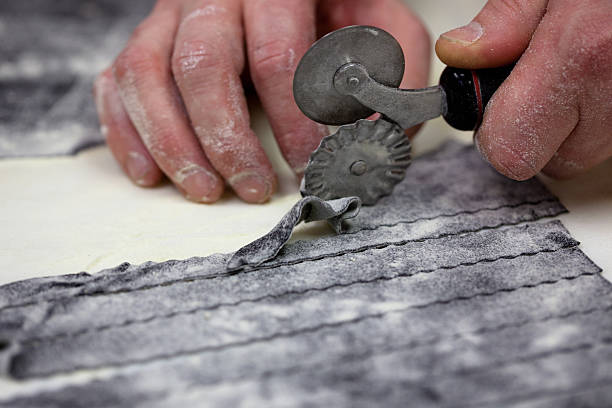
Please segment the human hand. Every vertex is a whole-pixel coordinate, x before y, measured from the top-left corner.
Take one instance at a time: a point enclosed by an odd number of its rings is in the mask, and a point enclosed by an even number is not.
[[[612,2],[608,0],[490,0],[470,24],[442,35],[435,46],[441,60],[449,65],[461,68],[476,69],[506,65],[520,59],[512,73],[489,102],[481,126],[475,135],[475,143],[485,158],[501,173],[516,180],[526,180],[541,171],[556,178],[567,178],[589,169],[612,155]]]
[[[266,201],[275,191],[276,179],[273,169],[249,123],[249,116],[241,79],[243,71],[248,71],[265,110],[283,156],[298,175],[303,172],[309,156],[328,132],[326,127],[308,120],[296,107],[292,93],[293,73],[300,59],[319,34],[352,24],[369,24],[385,29],[398,38],[407,56],[404,85],[418,89],[426,84],[429,65],[429,37],[419,20],[398,0],[159,0],[151,14],[137,28],[125,48],[110,67],[99,76],[94,87],[101,125],[112,153],[133,182],[144,187],[157,185],[165,174],[186,197],[194,201],[210,203],[218,200],[224,189],[224,179],[244,201],[258,203]]]

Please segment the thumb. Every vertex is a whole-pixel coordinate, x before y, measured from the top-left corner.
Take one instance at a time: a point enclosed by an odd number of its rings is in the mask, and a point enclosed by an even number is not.
[[[546,11],[548,0],[489,0],[479,14],[467,25],[450,31],[441,35],[436,44],[436,52],[441,60],[447,65],[460,68],[473,69],[488,68],[506,65],[516,61],[520,57],[527,47],[535,30]]]

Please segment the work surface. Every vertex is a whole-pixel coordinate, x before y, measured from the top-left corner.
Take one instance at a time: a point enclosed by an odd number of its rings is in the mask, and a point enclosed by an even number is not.
[[[298,199],[297,183],[280,158],[261,110],[253,103],[253,126],[271,155],[280,176],[280,191],[266,206],[244,205],[229,192],[220,203],[209,206],[186,202],[170,184],[146,191],[135,187],[121,173],[104,146],[63,157],[0,159],[0,283],[85,271],[92,273],[29,281],[0,287],[0,406],[188,406],[204,401],[226,405],[244,400],[253,405],[310,402],[332,406],[384,401],[399,406],[408,399],[419,406],[525,402],[528,406],[598,405],[611,399],[610,286],[599,274],[612,278],[612,161],[571,182],[543,180],[560,202],[537,182],[512,183],[489,169],[471,148],[453,144],[417,160],[396,194],[377,207],[364,209],[349,231],[338,238],[323,224],[302,225],[279,258],[254,270],[226,275],[227,254],[267,232]],[[24,102],[39,108],[0,111],[9,120],[0,125],[0,154],[3,156],[73,152],[98,141],[88,87],[95,71],[101,69],[126,35],[124,22],[117,22],[94,48],[63,41],[74,35],[69,25],[51,23],[51,30],[65,36],[61,43],[81,57],[37,65],[36,53],[0,63],[0,86],[13,90],[2,95],[9,102],[34,95]],[[443,13],[437,2],[414,2],[435,35],[469,20],[482,2],[445,3]],[[439,119],[428,124],[414,145],[417,156],[433,150],[447,137],[471,143],[469,134],[455,134]],[[93,37],[105,31],[120,11],[116,0],[100,1],[105,18],[79,33]],[[19,19],[0,19],[0,32],[17,30]],[[32,93],[32,84],[54,78],[54,85]],[[32,42],[29,36],[19,37],[22,45]],[[67,79],[61,68],[67,66],[72,76]],[[27,121],[44,118],[28,129]],[[57,104],[48,98],[64,94]]]
[[[0,287],[0,366],[6,378],[0,403],[8,407],[56,405],[133,407],[138,406],[369,406],[374,403],[403,407],[408,400],[417,406],[516,405],[570,407],[580,403],[601,406],[612,397],[612,285],[600,276],[600,269],[585,256],[560,222],[546,220],[567,211],[537,180],[518,184],[503,177],[485,165],[472,148],[453,143],[414,162],[410,177],[375,207],[363,208],[358,217],[348,223],[345,234],[288,244],[277,258],[256,267],[228,273],[228,255],[131,266],[127,264],[92,275],[84,274],[25,281]]]
[[[0,284],[21,279],[86,271],[93,272],[127,262],[137,264],[148,261],[160,261],[231,252],[269,231],[286,211],[298,200],[297,184],[285,167],[281,167],[281,190],[268,205],[260,206],[243,204],[230,193],[219,203],[211,206],[193,204],[183,199],[171,185],[145,191],[134,186],[120,172],[106,148],[102,147],[81,153],[76,157],[41,159],[0,160],[0,185],[4,199],[0,201],[0,224],[4,227],[0,239]],[[567,182],[545,181],[570,212],[559,217],[570,231],[582,244],[582,248],[604,271],[604,276],[612,279],[612,190],[610,178],[612,162],[584,176]],[[295,236],[300,239],[332,233],[324,224],[301,226]],[[263,121],[258,128],[262,133],[265,129]]]

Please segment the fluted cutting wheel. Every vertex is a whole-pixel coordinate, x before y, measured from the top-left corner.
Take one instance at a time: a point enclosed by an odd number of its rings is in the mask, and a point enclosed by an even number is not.
[[[339,127],[337,132],[323,139],[315,152],[313,152],[305,172],[303,189],[305,194],[314,195],[326,200],[350,196],[358,196],[364,205],[373,205],[382,197],[391,194],[396,184],[403,180],[405,173],[411,162],[410,152],[411,146],[408,138],[399,126],[383,119],[373,120],[360,120],[353,124]]]

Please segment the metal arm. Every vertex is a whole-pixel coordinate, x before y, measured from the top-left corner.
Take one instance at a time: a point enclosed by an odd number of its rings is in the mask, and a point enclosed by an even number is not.
[[[438,86],[416,90],[407,90],[389,87],[379,83],[370,77],[365,67],[356,63],[349,63],[342,66],[336,73],[334,77],[334,87],[340,94],[352,96],[365,106],[382,114],[398,124],[404,129],[409,128],[441,115],[445,115],[447,108],[446,97],[442,88]]]

